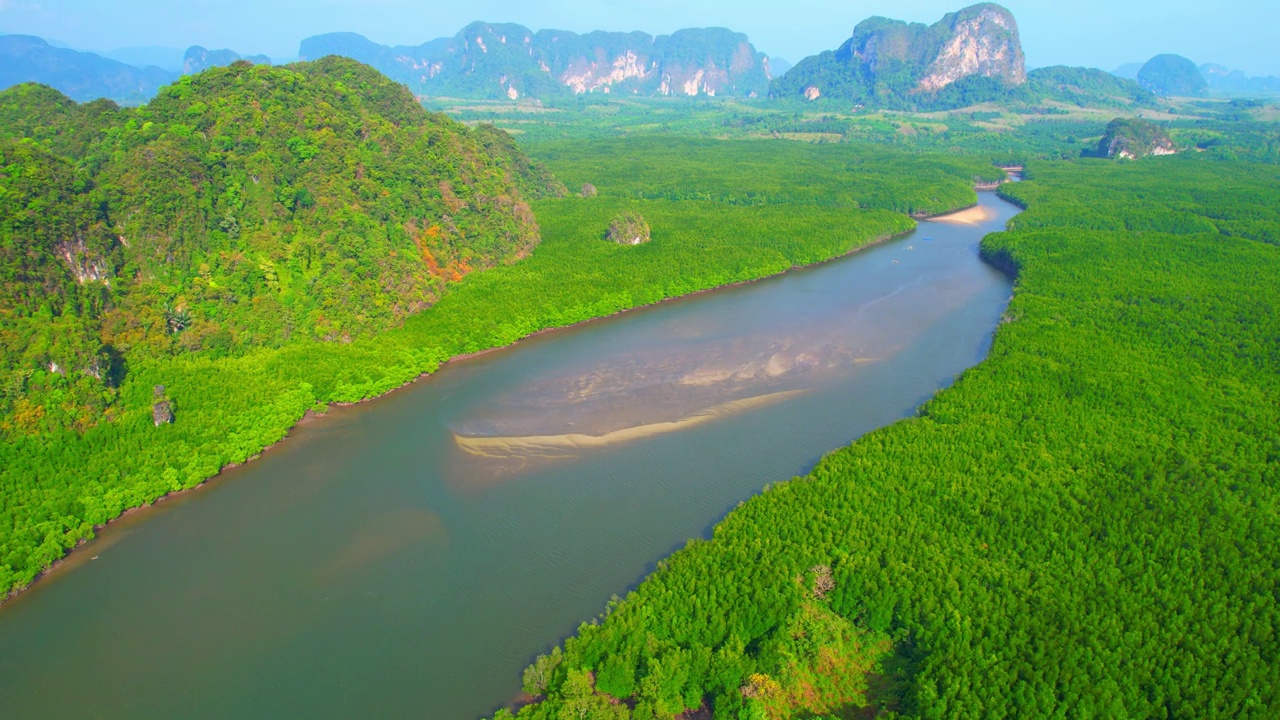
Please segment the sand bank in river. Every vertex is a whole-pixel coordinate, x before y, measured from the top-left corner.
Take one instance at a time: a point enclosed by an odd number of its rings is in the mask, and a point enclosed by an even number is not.
[[[930,222],[935,222],[959,225],[976,226],[996,219],[996,213],[988,207],[979,205],[957,212],[935,217],[928,220]]]
[[[720,404],[677,420],[653,423],[620,429],[600,435],[576,433],[535,436],[477,437],[454,435],[455,441],[461,449],[472,455],[494,458],[527,457],[552,457],[563,456],[575,450],[599,448],[683,430],[731,415],[789,399],[807,391],[797,390],[767,394]]]

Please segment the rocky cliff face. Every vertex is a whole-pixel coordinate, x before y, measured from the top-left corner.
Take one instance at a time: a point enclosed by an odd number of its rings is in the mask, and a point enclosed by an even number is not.
[[[985,4],[972,7],[943,19],[943,24],[949,22],[949,36],[929,67],[928,73],[920,80],[918,88],[925,91],[937,91],[965,77],[976,76],[1001,78],[1014,85],[1024,84],[1027,78],[1024,58],[1016,22],[1011,13],[999,5]]]
[[[987,2],[952,13],[930,26],[877,17],[859,23],[850,39],[837,50],[800,61],[784,78],[774,82],[770,93],[779,98],[827,98],[859,102],[935,94],[971,78],[987,78],[1002,86],[1020,86],[1028,80],[1016,20],[1006,8]]]
[[[764,95],[770,79],[767,57],[756,51],[745,35],[720,28],[680,30],[668,36],[653,37],[644,33],[595,32],[583,35],[562,31],[534,31],[515,24],[473,23],[453,37],[435,40],[416,47],[386,47],[350,33],[311,37],[301,43],[300,56],[305,60],[332,54],[350,57],[372,65],[422,95],[500,99],[543,98],[593,93],[621,93],[630,95],[743,96]]]

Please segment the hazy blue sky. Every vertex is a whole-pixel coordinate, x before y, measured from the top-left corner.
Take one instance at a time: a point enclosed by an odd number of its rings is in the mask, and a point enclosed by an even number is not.
[[[535,29],[604,30],[640,30],[659,35],[682,27],[723,26],[747,33],[761,51],[794,61],[844,42],[857,22],[873,14],[929,23],[965,4],[962,0],[783,0],[509,0],[69,0],[0,0],[0,33],[28,33],[56,39],[81,49],[104,50],[129,46],[157,45],[184,48],[193,44],[282,57],[293,56],[302,37],[332,31],[354,31],[386,44],[412,44],[453,33],[472,20],[517,22]],[[1198,63],[1217,62],[1254,74],[1280,74],[1280,0],[1009,0],[1005,3],[1017,16],[1031,67],[1056,64],[1085,65],[1111,69],[1124,62],[1143,61],[1163,51],[1184,54]]]

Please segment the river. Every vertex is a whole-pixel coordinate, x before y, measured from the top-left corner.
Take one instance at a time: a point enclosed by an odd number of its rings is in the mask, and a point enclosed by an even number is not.
[[[372,403],[343,408],[294,429],[289,440],[199,489],[117,522],[32,589],[0,608],[0,713],[6,718],[476,718],[514,699],[523,666],[601,611],[612,594],[624,594],[662,559],[766,484],[806,472],[826,452],[905,416],[983,357],[1011,292],[1009,279],[980,261],[977,242],[1019,211],[987,192],[980,199],[989,216],[969,224],[925,223],[911,234],[823,266],[672,302],[531,339],[509,349],[446,366],[433,376]]]

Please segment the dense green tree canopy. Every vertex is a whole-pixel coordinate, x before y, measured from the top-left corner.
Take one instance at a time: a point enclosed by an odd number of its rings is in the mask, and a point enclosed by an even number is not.
[[[1108,125],[1093,154],[1098,157],[1109,158],[1137,159],[1153,155],[1164,155],[1176,153],[1176,148],[1172,140],[1162,127],[1152,122],[1136,118],[1117,118]]]
[[[446,286],[469,272],[526,256],[538,241],[538,229],[524,198],[563,191],[500,131],[489,128],[472,131],[421,109],[407,91],[360,64],[335,58],[287,68],[254,67],[245,62],[181,79],[140,109],[123,111],[106,101],[79,106],[46,87],[26,85],[0,93],[0,255],[0,312],[6,320],[0,342],[0,371],[5,377],[0,414],[10,414],[20,401],[29,412],[9,428],[60,425],[50,393],[59,385],[71,391],[70,421],[79,427],[95,422],[129,361],[178,353],[235,354],[300,338],[343,340],[388,329],[438,299]]]
[[[777,485],[731,512],[708,541],[694,541],[535,668],[538,682],[525,688],[541,700],[518,711],[520,719],[569,718],[585,697],[626,700],[621,717],[663,718],[708,705],[715,718],[819,717],[866,707],[914,717],[1273,717],[1279,704],[1280,617],[1280,313],[1280,215],[1275,168],[1178,157],[1118,166],[1095,161],[1033,165],[1032,180],[1007,191],[1030,209],[982,245],[990,260],[1017,273],[1017,289],[989,359],[923,407],[918,417],[878,431],[827,457],[808,476]]]
[[[1208,88],[1207,82],[1198,67],[1187,58],[1173,54],[1162,54],[1154,57],[1139,70],[1138,81],[1143,87],[1159,95],[1184,97],[1202,95]]]

